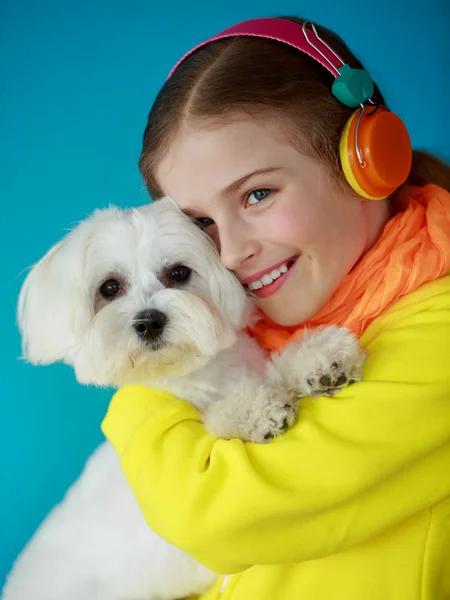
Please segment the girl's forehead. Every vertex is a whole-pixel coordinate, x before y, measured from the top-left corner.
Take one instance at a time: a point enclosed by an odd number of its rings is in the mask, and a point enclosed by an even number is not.
[[[299,154],[284,134],[271,123],[264,123],[255,119],[246,119],[209,127],[187,128],[176,137],[156,169],[158,182],[165,195],[169,195],[181,203],[192,193],[197,197],[204,194],[208,196],[216,194],[251,172],[292,166],[297,163]]]

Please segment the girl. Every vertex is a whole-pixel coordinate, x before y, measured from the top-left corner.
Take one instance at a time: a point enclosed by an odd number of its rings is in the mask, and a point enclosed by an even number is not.
[[[306,327],[333,324],[352,328],[368,353],[363,381],[343,390],[337,397],[302,401],[298,422],[287,434],[264,445],[214,439],[206,433],[195,410],[181,399],[139,387],[123,388],[113,399],[102,428],[121,457],[123,468],[149,524],[154,530],[216,572],[225,574],[203,600],[298,600],[442,600],[450,598],[450,281],[450,216],[449,169],[435,158],[411,152],[407,132],[398,118],[384,108],[384,100],[361,67],[342,41],[330,32],[295,19],[260,19],[239,25],[196,49],[181,61],[163,87],[150,113],[139,166],[154,199],[168,194],[211,235],[220,250],[222,261],[257,297],[262,314],[252,333],[269,351],[278,351]]]

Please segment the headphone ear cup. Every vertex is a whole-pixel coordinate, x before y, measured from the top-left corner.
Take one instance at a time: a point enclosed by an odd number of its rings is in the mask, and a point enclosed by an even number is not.
[[[359,196],[372,200],[379,200],[387,197],[406,181],[410,171],[412,162],[412,146],[406,126],[398,116],[384,108],[380,107],[371,111],[369,107],[364,107],[364,111],[359,123],[357,140],[362,160],[360,165],[356,149],[356,128],[361,109],[355,111],[345,125],[340,142],[340,154],[342,169],[350,186]]]

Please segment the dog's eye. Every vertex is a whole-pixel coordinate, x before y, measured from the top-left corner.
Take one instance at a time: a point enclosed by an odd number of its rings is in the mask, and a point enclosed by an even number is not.
[[[191,273],[191,269],[183,265],[178,265],[172,268],[171,268],[168,274],[168,278],[170,283],[184,283],[188,281],[190,277]]]
[[[106,299],[110,300],[117,296],[121,291],[121,285],[119,281],[115,279],[109,279],[102,284],[99,289],[100,294]]]

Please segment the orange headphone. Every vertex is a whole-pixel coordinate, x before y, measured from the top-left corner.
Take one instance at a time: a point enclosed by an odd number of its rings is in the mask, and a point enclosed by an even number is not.
[[[306,22],[301,25],[286,19],[274,18],[262,18],[245,21],[233,26],[194,47],[177,63],[170,73],[169,78],[186,58],[202,47],[214,41],[228,37],[247,36],[272,39],[289,45],[313,58],[335,77],[331,92],[344,105],[357,108],[348,121],[341,136],[340,145],[340,156],[342,168],[348,183],[357,194],[366,199],[375,200],[386,198],[406,181],[412,164],[412,147],[407,129],[401,119],[384,107],[376,105],[371,98],[374,91],[374,85],[367,71],[360,69],[353,69],[319,36],[313,24]]]

